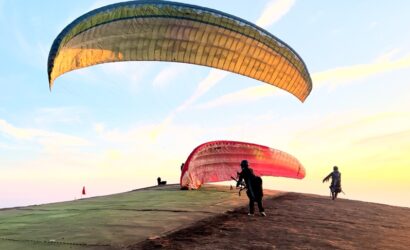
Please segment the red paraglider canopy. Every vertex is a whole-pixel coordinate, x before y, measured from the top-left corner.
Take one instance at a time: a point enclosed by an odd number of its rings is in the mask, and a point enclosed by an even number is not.
[[[236,175],[240,168],[240,162],[243,160],[248,160],[250,166],[258,176],[275,176],[301,179],[305,177],[305,170],[301,163],[296,158],[289,154],[279,150],[260,145],[250,143],[233,141],[211,141],[198,146],[192,152],[186,161],[181,174],[180,182],[181,188],[196,189],[200,187],[203,183],[225,181],[229,180]]]

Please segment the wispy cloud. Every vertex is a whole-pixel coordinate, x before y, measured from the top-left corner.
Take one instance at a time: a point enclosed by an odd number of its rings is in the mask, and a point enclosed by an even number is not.
[[[190,106],[202,96],[206,93],[214,86],[225,78],[229,74],[228,72],[216,69],[211,69],[209,73],[205,79],[200,82],[197,88],[193,94],[183,103],[170,113],[164,120],[152,133],[156,137],[171,123],[176,115]],[[279,20],[285,15],[289,12],[294,3],[294,0],[279,0],[269,2],[267,6],[258,19],[257,24],[265,28],[271,25]],[[254,94],[263,92],[263,90],[257,89],[249,90]],[[238,94],[239,97],[243,94]],[[232,99],[235,97],[229,97]]]
[[[41,108],[37,109],[34,113],[34,120],[37,124],[41,125],[56,124],[54,123],[72,124],[81,123],[83,119],[82,119],[86,114],[86,110],[82,108],[78,107],[49,107],[47,108]]]
[[[157,75],[153,81],[153,86],[157,88],[164,88],[166,87],[174,81],[179,76],[185,72],[187,72],[191,66],[187,64],[173,64],[170,66],[165,68],[157,74]]]
[[[252,87],[244,89],[231,93],[221,96],[217,98],[206,103],[200,104],[194,108],[206,109],[218,107],[233,104],[237,104],[243,102],[249,102],[262,99],[262,98],[271,96],[276,93],[277,94],[281,93],[276,90],[276,89],[269,85],[259,85],[261,86]]]
[[[313,87],[315,90],[322,87],[329,86],[336,87],[345,84],[349,84],[353,81],[370,77],[379,74],[395,70],[410,68],[410,55],[407,55],[400,58],[396,58],[399,51],[397,50],[392,50],[377,57],[374,61],[369,63],[335,68],[312,74],[313,83]],[[284,91],[276,89],[269,85],[265,85],[241,90],[237,92],[224,95],[205,103],[197,105],[198,108],[213,108],[227,105],[231,105],[243,102],[251,101],[281,93],[285,92]]]
[[[384,145],[389,144],[399,144],[397,143],[401,141],[405,142],[404,141],[408,142],[410,138],[410,130],[409,129],[396,132],[388,132],[384,134],[380,134],[363,138],[360,139],[355,143],[363,145],[369,144],[373,145],[377,143],[378,144]]]
[[[276,22],[288,12],[293,4],[294,0],[281,0],[277,1],[272,1],[268,4],[268,8],[264,10],[258,19],[259,25],[266,27]],[[208,75],[204,80],[200,82],[196,90],[190,98],[184,102],[181,106],[177,108],[177,111],[180,111],[184,109],[188,106],[195,102],[198,98],[205,94],[211,88],[226,77],[229,73],[228,72],[215,69],[211,69],[210,73]],[[269,22],[265,20],[262,24],[260,20],[264,20],[269,18]],[[274,15],[273,19],[267,16]]]
[[[273,24],[279,20],[288,13],[294,4],[296,0],[273,0],[269,2],[265,6],[264,10],[256,22],[256,24],[260,26],[265,28],[268,27]]]
[[[58,147],[67,147],[88,146],[92,144],[88,141],[79,137],[65,134],[56,132],[52,132],[44,130],[39,129],[27,128],[21,128],[14,126],[6,121],[0,118],[0,135],[2,134],[13,139],[33,141],[42,145],[49,148]]]
[[[199,127],[184,125],[171,125],[167,127],[168,133],[162,135],[160,141],[152,137],[152,132],[157,128],[157,124],[150,123],[148,124],[139,124],[126,128],[113,128],[107,127],[102,124],[96,124],[95,129],[98,133],[98,139],[100,142],[99,155],[101,155],[99,166],[106,167],[114,166],[118,169],[118,166],[129,169],[134,169],[143,162],[144,167],[137,171],[147,171],[146,175],[150,176],[157,171],[153,169],[160,169],[162,174],[178,178],[178,172],[175,172],[174,168],[167,168],[170,166],[179,166],[180,162],[185,160],[188,154],[196,144],[199,138],[206,132]],[[184,142],[179,144],[178,142]]]
[[[378,74],[383,73],[394,70],[402,69],[410,67],[410,55],[407,55],[395,60],[391,59],[390,55],[383,55],[373,62],[367,64],[363,64],[341,67],[336,68],[313,74],[312,76],[314,87],[318,87],[324,84],[340,85],[355,80],[372,76]]]
[[[18,149],[17,147],[9,145],[9,144],[0,143],[0,149],[5,149],[9,150]]]
[[[291,143],[291,147],[307,166],[318,168],[318,164],[323,165],[340,164],[352,176],[366,174],[370,170],[373,176],[380,176],[385,181],[389,180],[393,182],[403,177],[402,176],[388,177],[389,173],[396,171],[400,168],[406,169],[410,161],[408,154],[410,147],[410,135],[409,131],[410,121],[410,114],[407,112],[400,113],[382,112],[365,115],[361,112],[352,111],[341,114],[340,113],[324,116],[308,121],[304,121],[304,128],[295,129],[292,133],[294,136]]]
[[[120,83],[128,85],[128,86],[132,93],[138,93],[141,84],[145,83],[143,80],[153,67],[155,65],[151,62],[139,62],[137,63],[121,62],[114,63],[100,66],[101,69],[98,73],[106,75],[106,79],[111,79],[111,83],[116,84]]]
[[[339,113],[325,117],[316,121],[312,121],[312,124],[300,131],[297,135],[298,139],[308,138],[315,141],[318,138],[335,138],[346,137],[343,141],[348,140],[347,137],[361,138],[374,137],[381,135],[394,133],[408,129],[410,125],[410,112],[378,112],[364,116],[361,112],[351,111],[352,112]]]
[[[157,138],[159,134],[171,124],[174,118],[178,113],[183,111],[194,103],[198,99],[207,92],[214,86],[228,75],[228,72],[216,69],[211,69],[210,73],[209,73],[205,79],[201,81],[193,94],[179,106],[174,110],[168,114],[168,116],[164,119],[162,123],[157,126],[151,133],[154,138]]]
[[[201,81],[195,91],[191,97],[187,99],[184,103],[177,108],[176,111],[179,112],[185,109],[192,104],[199,98],[209,91],[209,89],[216,85],[218,83],[223,79],[229,74],[228,72],[216,69],[212,69],[205,79]]]

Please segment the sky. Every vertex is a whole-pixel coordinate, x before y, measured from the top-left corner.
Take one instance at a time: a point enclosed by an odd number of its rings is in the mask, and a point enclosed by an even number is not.
[[[410,62],[409,1],[330,1],[272,0],[180,1],[219,10],[255,23],[290,45],[304,59],[313,81],[313,91],[303,104],[289,93],[253,79],[232,73],[195,65],[160,62],[132,62],[103,64],[67,73],[56,79],[52,92],[48,89],[47,66],[48,53],[53,41],[62,29],[77,17],[91,10],[118,1],[47,1],[0,0],[0,207],[10,207],[78,199],[85,185],[88,197],[123,192],[142,187],[155,185],[158,176],[170,183],[179,183],[180,166],[196,146],[210,140],[235,140],[261,144],[287,152],[299,159],[306,169],[306,177],[302,180],[274,177],[264,177],[264,188],[324,195],[329,195],[328,184],[323,184],[322,179],[337,165],[342,174],[343,198],[410,207],[410,97]]]

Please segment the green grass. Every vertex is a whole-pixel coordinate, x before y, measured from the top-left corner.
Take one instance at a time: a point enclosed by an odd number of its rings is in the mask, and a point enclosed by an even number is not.
[[[226,211],[236,206],[246,203],[246,196],[238,197],[236,190],[230,191],[228,187],[206,186],[199,190],[187,191],[180,191],[178,185],[169,185],[162,187],[157,187],[133,191],[125,193],[66,202],[10,209],[0,211],[0,249],[90,249],[119,248],[138,242],[152,236],[160,235],[186,226],[190,223],[208,216]]]

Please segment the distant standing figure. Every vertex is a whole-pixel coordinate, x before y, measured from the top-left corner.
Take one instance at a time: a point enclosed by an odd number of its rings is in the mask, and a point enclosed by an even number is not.
[[[162,185],[166,185],[166,181],[161,181],[161,179],[159,176],[157,179],[158,186]]]
[[[338,170],[338,167],[336,166],[333,167],[333,172],[332,172],[323,179],[323,183],[329,181],[330,177],[332,179],[331,184],[329,187],[332,195],[332,200],[335,200],[337,197],[338,193],[342,192],[341,183],[341,174]]]
[[[247,190],[246,192],[249,199],[249,211],[248,215],[253,216],[254,214],[254,202],[257,202],[259,211],[260,212],[262,216],[266,216],[262,203],[263,191],[262,184],[262,180],[259,176],[255,176],[252,169],[250,168],[247,160],[243,160],[240,165],[242,170],[239,174],[239,179],[236,186],[238,187],[243,180],[245,181],[246,186]]]

